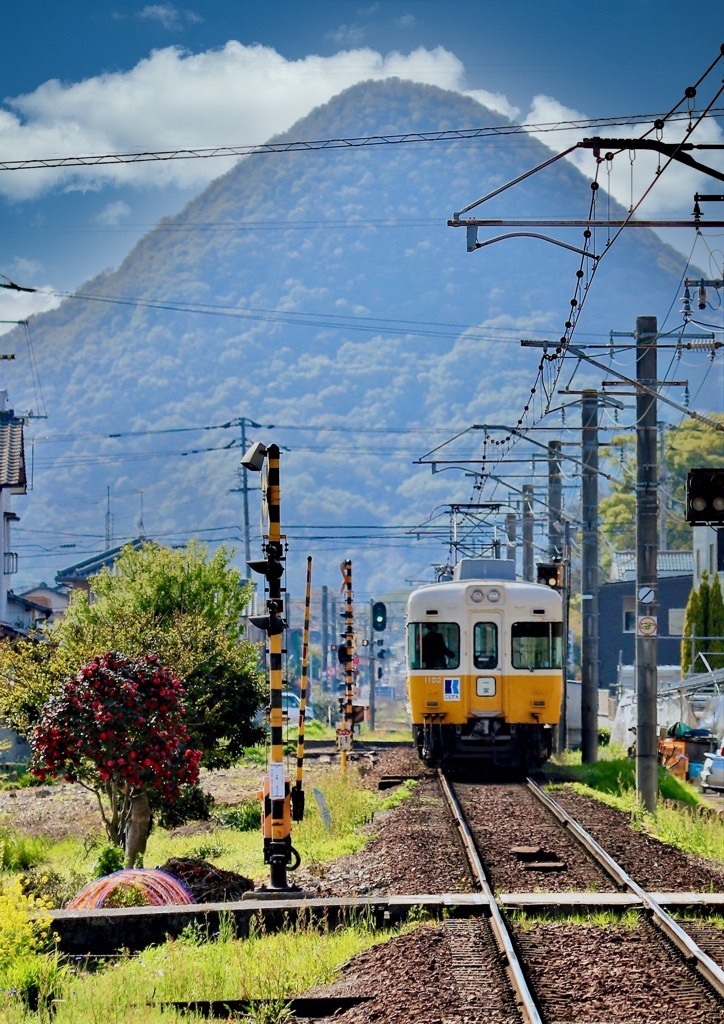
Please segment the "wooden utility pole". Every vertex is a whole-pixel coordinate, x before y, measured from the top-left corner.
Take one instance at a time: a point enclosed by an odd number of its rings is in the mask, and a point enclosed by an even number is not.
[[[638,388],[636,396],[637,481],[636,488],[636,553],[637,557],[636,604],[636,666],[637,710],[636,745],[636,791],[645,808],[652,812],[656,809],[658,786],[657,739],[657,686],[658,580],[657,576],[658,532],[657,398],[655,392],[657,384],[657,318],[644,315],[636,320],[636,380],[648,390]]]

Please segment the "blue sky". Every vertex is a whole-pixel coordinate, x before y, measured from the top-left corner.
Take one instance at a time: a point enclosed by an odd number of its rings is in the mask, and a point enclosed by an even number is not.
[[[608,3],[438,0],[311,0],[258,3],[224,0],[188,4],[65,0],[61,5],[28,0],[5,9],[0,47],[0,156],[5,159],[263,142],[356,80],[398,74],[471,93],[497,112],[520,121],[667,111],[716,56],[719,45],[706,39],[716,22],[714,3],[706,3],[685,19],[682,6],[667,0],[612,0]],[[0,171],[0,273],[21,284],[59,290],[72,289],[97,272],[118,265],[137,239],[163,216],[174,212],[230,165],[223,159],[76,171]],[[672,168],[648,212],[689,214],[693,191],[684,173]],[[0,290],[0,319],[18,318],[57,303],[57,297],[19,295]],[[707,139],[721,138],[721,129],[712,121]],[[571,139],[543,136],[552,147]]]
[[[27,0],[4,9],[0,51],[0,160],[263,143],[356,81],[395,75],[470,94],[490,109],[483,122],[458,128],[500,124],[505,117],[526,124],[668,111],[716,58],[720,40],[712,41],[719,6],[708,0],[693,11],[669,0],[614,0],[598,5],[580,0],[504,0],[296,0],[260,3],[231,0],[179,3]],[[118,266],[135,242],[164,216],[175,213],[232,164],[228,158],[65,170],[0,171],[0,275],[40,291],[32,295],[0,289],[0,334],[13,322],[58,304],[62,295],[101,271]],[[643,212],[653,217],[689,217],[694,191],[721,192],[720,183],[673,165],[657,184]],[[627,207],[632,183],[628,161],[620,160],[605,183]],[[721,232],[709,231],[706,240],[715,260],[704,249],[694,261],[720,275]],[[696,142],[723,142],[722,118],[704,123]],[[567,132],[537,136],[555,152],[577,140]],[[6,367],[0,384],[13,394],[13,376],[28,371],[19,361]],[[639,183],[651,181],[652,159],[640,154],[635,164]],[[687,254],[693,240],[691,231],[666,237]],[[721,63],[698,97],[707,100],[721,80]],[[575,163],[592,174],[592,156],[580,153]],[[459,199],[472,202],[478,196],[451,197],[450,213]],[[721,154],[710,153],[707,159],[721,163]]]

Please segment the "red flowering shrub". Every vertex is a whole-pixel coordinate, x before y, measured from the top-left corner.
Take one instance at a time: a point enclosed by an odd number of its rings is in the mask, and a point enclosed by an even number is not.
[[[135,802],[147,806],[148,794],[154,791],[171,803],[178,795],[181,785],[197,782],[201,752],[191,748],[184,723],[183,686],[155,655],[133,659],[112,651],[89,662],[44,704],[40,721],[31,735],[31,772],[43,781],[48,776],[60,776],[71,782],[78,781],[97,793],[109,838],[122,846]]]

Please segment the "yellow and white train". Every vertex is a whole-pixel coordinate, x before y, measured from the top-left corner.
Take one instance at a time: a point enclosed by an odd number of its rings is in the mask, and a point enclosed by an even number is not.
[[[514,580],[514,563],[501,559],[463,559],[455,568],[452,578],[413,590],[407,605],[407,686],[414,741],[420,756],[429,766],[473,759],[496,768],[524,770],[537,766],[551,755],[555,727],[559,721],[563,689],[562,601],[559,592],[547,586]]]

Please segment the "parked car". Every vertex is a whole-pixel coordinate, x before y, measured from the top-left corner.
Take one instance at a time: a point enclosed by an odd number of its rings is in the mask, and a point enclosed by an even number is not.
[[[700,777],[702,789],[724,789],[724,756],[720,753],[709,753],[705,755],[704,765]]]
[[[288,690],[284,690],[282,694],[282,711],[285,718],[292,724],[298,723],[301,702],[299,697],[295,692]],[[259,724],[268,720],[268,704],[264,707],[259,709],[255,717],[255,722]],[[315,716],[314,709],[308,701],[305,710],[305,721],[309,721],[314,720]]]

